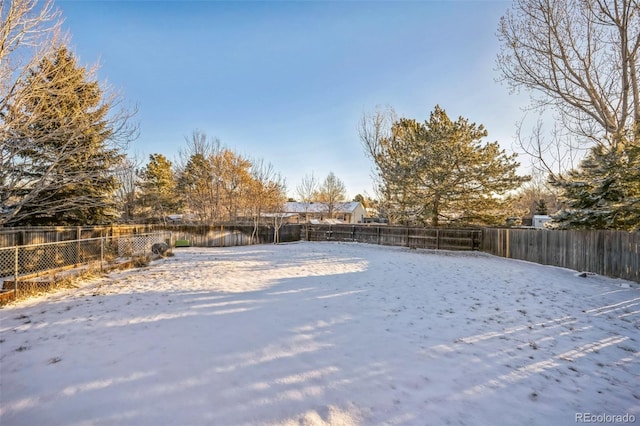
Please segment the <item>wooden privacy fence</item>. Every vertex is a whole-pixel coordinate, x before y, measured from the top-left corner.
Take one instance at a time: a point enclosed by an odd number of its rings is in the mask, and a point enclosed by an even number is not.
[[[631,233],[623,231],[595,230],[559,230],[513,229],[485,229],[480,250],[495,255],[510,258],[524,260],[546,265],[558,266],[578,271],[587,271],[606,276],[640,282],[640,232]]]
[[[320,225],[304,224],[300,236],[310,241],[351,241],[383,245],[430,249],[465,250],[479,250],[481,241],[482,233],[481,229],[461,229],[406,227],[361,225]]]
[[[81,227],[30,227],[0,228],[0,248],[5,247],[50,243],[93,238],[125,236],[163,231],[172,232],[176,239],[189,240],[191,245],[200,247],[245,245],[250,244],[253,231],[253,225],[218,224],[214,225],[178,225],[144,224],[142,225],[87,226]],[[285,225],[279,231],[280,241],[284,242],[300,240],[300,225]],[[273,243],[275,229],[271,226],[260,225],[252,243]]]
[[[576,230],[568,231],[508,228],[462,229],[361,225],[300,225],[286,224],[279,230],[280,242],[305,240],[314,241],[346,241],[417,248],[459,250],[480,250],[494,255],[562,267],[579,271],[587,271],[611,277],[640,282],[640,232],[630,233],[622,231],[588,230]],[[274,226],[259,226],[257,238],[251,241],[253,226],[228,224],[216,225],[124,225],[89,227],[68,227],[0,228],[0,247],[48,243],[91,238],[124,236],[170,230],[175,239],[189,240],[191,246],[210,247],[244,245],[252,243],[270,243],[274,241]]]
[[[22,227],[0,228],[0,247],[8,247],[22,245],[42,244],[102,237],[107,236],[113,236],[112,227],[84,226],[79,227],[69,226],[45,226],[41,227]]]

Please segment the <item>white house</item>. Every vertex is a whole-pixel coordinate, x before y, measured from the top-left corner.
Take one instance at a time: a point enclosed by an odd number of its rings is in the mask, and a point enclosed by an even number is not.
[[[310,203],[296,202],[287,202],[284,209],[284,213],[291,213],[296,214],[289,223],[305,223],[305,221],[343,223],[352,224],[363,223],[366,216],[366,211],[363,205],[359,202],[346,202],[338,203],[334,206],[333,217],[329,218],[329,208],[327,203],[314,202]]]

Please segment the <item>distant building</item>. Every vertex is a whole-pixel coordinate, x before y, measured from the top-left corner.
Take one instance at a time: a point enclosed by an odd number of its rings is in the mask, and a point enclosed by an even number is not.
[[[182,223],[184,218],[184,215],[180,214],[171,214],[173,215],[169,215],[165,216],[165,219],[168,224],[173,224]]]
[[[364,223],[369,224],[388,224],[389,222],[388,218],[380,217],[365,217],[364,219]]]
[[[545,228],[545,224],[551,220],[550,216],[546,215],[534,215],[532,221],[532,227],[541,229]]]
[[[313,202],[314,203],[291,202],[287,202],[283,212],[289,214],[289,223],[303,223],[307,222],[314,223],[342,223],[353,224],[364,223],[366,211],[363,205],[359,202],[348,202],[338,203],[334,206],[333,217],[329,218],[329,209],[327,203]]]

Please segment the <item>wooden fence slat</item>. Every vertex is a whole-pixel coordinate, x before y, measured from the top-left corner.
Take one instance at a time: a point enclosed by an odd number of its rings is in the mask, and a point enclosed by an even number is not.
[[[640,232],[631,233],[623,231],[599,230],[550,230],[528,229],[502,229],[490,228],[484,230],[481,250],[494,255],[562,267],[578,271],[587,271],[606,276],[640,282]]]

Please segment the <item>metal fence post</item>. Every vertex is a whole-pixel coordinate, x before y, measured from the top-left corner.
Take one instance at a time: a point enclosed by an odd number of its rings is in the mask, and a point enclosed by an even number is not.
[[[102,272],[104,269],[103,265],[104,261],[104,254],[105,238],[107,237],[102,237],[101,239],[100,258],[100,268]]]
[[[18,279],[19,271],[19,246],[16,245],[15,248],[14,272],[14,298],[18,299],[17,298]]]
[[[81,237],[81,228],[82,227],[78,226],[76,232],[76,238],[77,242],[76,247],[77,252],[76,253],[76,265],[79,265],[81,262],[81,241],[80,243]]]

